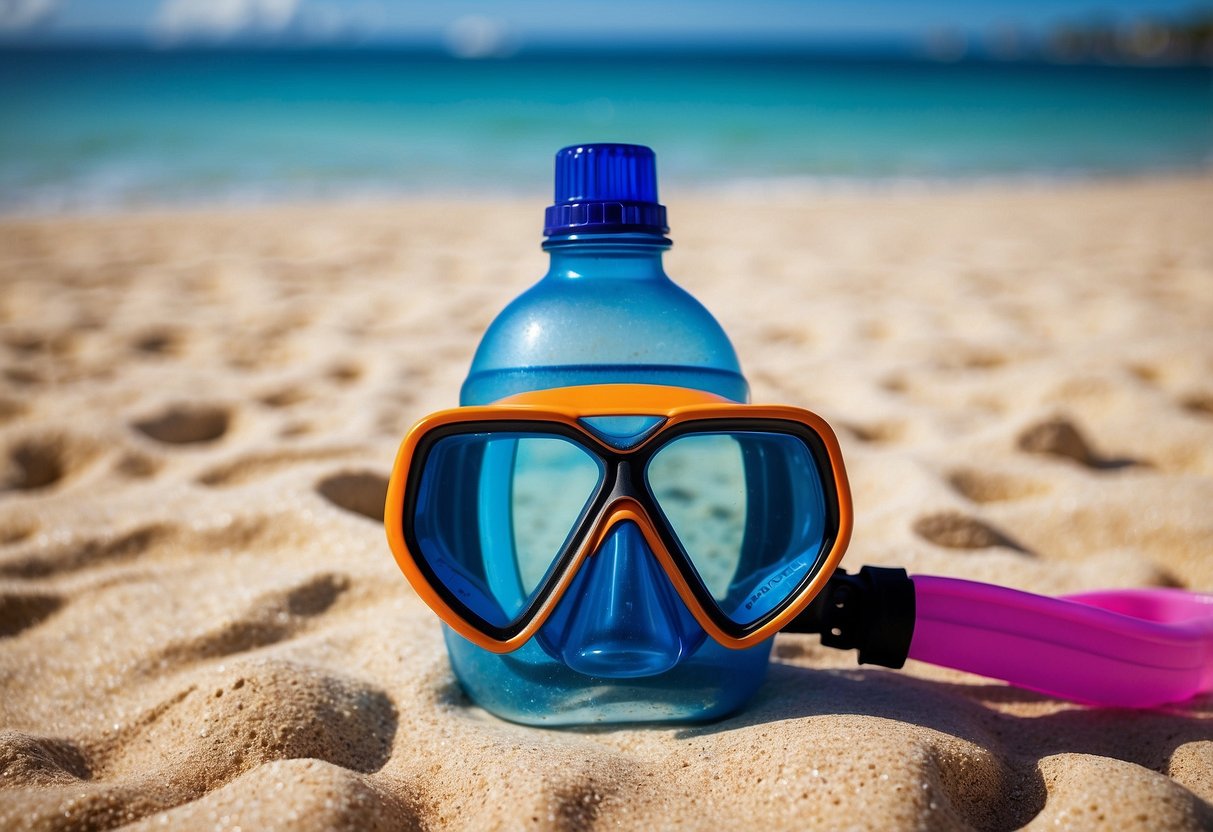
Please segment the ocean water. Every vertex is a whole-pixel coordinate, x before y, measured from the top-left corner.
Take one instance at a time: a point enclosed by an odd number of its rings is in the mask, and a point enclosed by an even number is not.
[[[972,63],[950,64],[763,56],[647,55],[535,55],[488,61],[460,60],[443,55],[384,51],[42,51],[0,50],[0,210],[11,212],[83,210],[167,204],[429,193],[540,192],[549,188],[552,153],[562,145],[590,141],[633,141],[655,147],[665,188],[738,183],[766,187],[771,179],[834,183],[998,177],[1094,176],[1207,168],[1213,161],[1213,69]]]

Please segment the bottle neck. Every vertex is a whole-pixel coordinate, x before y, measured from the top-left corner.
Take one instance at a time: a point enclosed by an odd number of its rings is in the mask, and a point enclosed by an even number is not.
[[[653,235],[625,234],[597,234],[591,235],[552,237],[545,241],[543,246],[550,256],[549,270],[545,278],[562,280],[597,279],[664,280],[668,278],[663,269],[662,255],[672,245],[668,239]]]

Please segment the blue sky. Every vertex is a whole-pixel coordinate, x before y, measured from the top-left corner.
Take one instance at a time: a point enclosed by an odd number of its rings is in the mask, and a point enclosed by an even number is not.
[[[1007,30],[1034,35],[1064,22],[1084,22],[1099,19],[1122,23],[1147,15],[1177,15],[1210,5],[1180,0],[948,0],[937,2],[874,0],[866,3],[783,0],[653,2],[649,0],[574,3],[551,0],[448,0],[439,3],[411,0],[0,0],[0,35],[10,40],[63,40],[150,39],[165,45],[250,39],[399,41],[450,44],[473,52],[522,45],[583,42],[726,42],[756,45],[811,41],[859,42],[889,40],[917,40],[947,32],[982,38]]]

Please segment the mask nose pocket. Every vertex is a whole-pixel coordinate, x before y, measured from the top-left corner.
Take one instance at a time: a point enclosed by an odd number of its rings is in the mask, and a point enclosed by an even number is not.
[[[706,635],[688,611],[656,559],[639,528],[629,520],[616,525],[599,548],[583,564],[568,591],[536,637],[546,651],[576,671],[591,676],[613,678],[632,678],[656,675],[667,671],[701,644]]]

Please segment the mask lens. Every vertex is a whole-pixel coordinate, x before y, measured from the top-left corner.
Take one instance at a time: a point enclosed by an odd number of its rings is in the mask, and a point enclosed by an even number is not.
[[[647,466],[647,482],[658,505],[707,591],[727,618],[745,627],[780,607],[816,572],[815,567],[825,558],[837,532],[837,508],[832,495],[827,499],[827,483],[833,484],[831,471],[821,469],[817,456],[801,436],[776,432],[741,431],[688,434],[672,440],[657,452]]]
[[[583,447],[560,435],[495,432],[451,435],[436,441],[425,457],[413,513],[414,555],[447,596],[492,626],[505,627],[516,621],[544,584],[603,479],[602,463]]]

